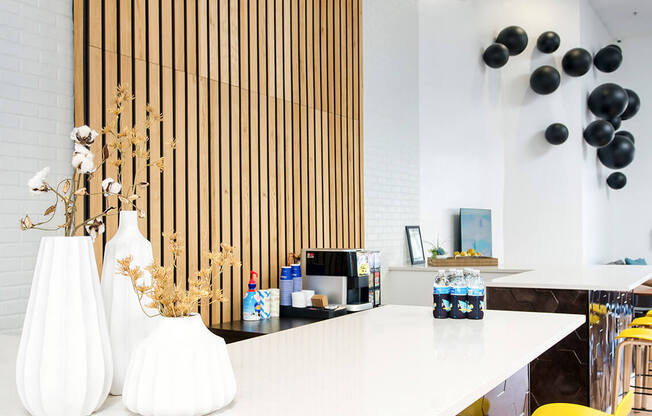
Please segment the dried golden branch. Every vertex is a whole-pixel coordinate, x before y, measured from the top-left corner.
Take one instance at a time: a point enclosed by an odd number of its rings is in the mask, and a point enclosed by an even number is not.
[[[225,301],[222,291],[216,287],[217,276],[227,267],[241,267],[234,253],[234,247],[221,243],[220,249],[205,254],[209,262],[207,267],[199,270],[192,276],[188,278],[188,289],[174,283],[173,271],[176,267],[178,259],[184,252],[183,244],[179,240],[176,233],[163,233],[173,257],[173,265],[166,267],[154,263],[144,268],[151,276],[151,282],[144,282],[144,270],[137,266],[132,266],[133,258],[129,256],[117,260],[118,273],[131,279],[133,289],[137,295],[142,308],[142,299],[147,297],[149,302],[144,306],[149,309],[154,309],[158,312],[152,315],[143,309],[147,316],[161,315],[168,317],[189,316],[202,298],[210,298],[209,304]]]

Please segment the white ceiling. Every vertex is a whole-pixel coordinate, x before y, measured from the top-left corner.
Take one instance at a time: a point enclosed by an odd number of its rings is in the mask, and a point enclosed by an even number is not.
[[[593,7],[604,23],[611,34],[617,39],[621,39],[629,37],[645,35],[652,35],[652,0],[589,0]]]

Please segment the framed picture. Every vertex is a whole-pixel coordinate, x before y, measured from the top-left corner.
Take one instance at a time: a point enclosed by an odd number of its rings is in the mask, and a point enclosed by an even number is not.
[[[492,257],[492,229],[491,210],[487,209],[478,209],[460,208],[460,231],[461,251],[465,251],[471,248],[485,256]]]
[[[406,233],[410,256],[411,264],[425,264],[425,257],[423,249],[421,234],[419,226],[405,226]]]

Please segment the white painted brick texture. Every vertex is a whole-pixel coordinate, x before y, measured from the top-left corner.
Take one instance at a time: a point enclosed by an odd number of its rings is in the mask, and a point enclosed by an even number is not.
[[[18,225],[19,217],[28,214],[36,218],[49,206],[50,198],[46,196],[34,196],[28,191],[26,183],[35,172],[46,166],[51,167],[50,182],[57,182],[71,173],[70,158],[72,146],[68,134],[73,125],[73,33],[71,0],[1,0],[0,6],[0,333],[19,332],[23,323],[39,241],[44,232],[35,231],[20,231]]]

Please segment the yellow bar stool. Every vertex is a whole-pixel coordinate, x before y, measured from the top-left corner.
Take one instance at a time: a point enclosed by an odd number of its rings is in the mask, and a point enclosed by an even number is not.
[[[652,328],[652,315],[650,316],[640,317],[633,320],[629,326],[632,327]]]
[[[652,375],[650,371],[650,365],[652,349],[647,347],[636,355],[634,363],[635,380],[634,385],[635,398],[634,401],[634,409],[648,409],[648,402],[647,398],[652,391]],[[652,316],[635,318],[629,326],[633,328],[652,330]],[[626,362],[631,362],[632,358],[632,350],[629,348],[625,350],[625,360],[630,360]],[[631,373],[624,376],[624,380],[627,380]],[[628,368],[623,369],[627,372]]]
[[[645,318],[638,318],[632,324],[640,327],[631,327],[622,331],[616,338],[624,340],[618,346],[616,350],[615,362],[614,383],[612,391],[612,407],[617,403],[619,388],[619,383],[622,381],[622,388],[624,393],[629,391],[631,379],[632,357],[634,357],[634,372],[635,376],[634,387],[634,397],[633,408],[637,410],[647,410],[647,396],[646,391],[649,387],[650,382],[647,380],[650,376],[649,371],[649,361],[650,347],[652,347],[652,329],[644,327],[642,327],[646,322]],[[622,380],[620,379],[621,371],[621,366],[625,366],[622,370]]]
[[[631,370],[631,351],[636,347],[652,346],[652,329],[644,328],[627,328],[620,333],[617,338],[622,339],[616,350],[614,378],[613,383],[612,409],[615,409],[614,416],[628,416],[631,412],[634,405],[634,391],[629,390]],[[574,404],[562,403],[552,403],[540,407],[534,412],[532,416],[602,416],[610,414],[584,406]],[[619,391],[621,378],[623,379],[623,391],[625,395],[622,401],[618,404]],[[627,354],[628,358],[625,359],[626,366],[622,369],[623,354]],[[638,321],[639,326],[643,324],[643,321]]]
[[[575,404],[561,403],[553,403],[541,406],[534,412],[532,416],[603,416],[607,415],[612,416],[628,416],[631,412],[633,405],[633,391],[629,391],[624,397],[613,414],[607,413],[587,407]]]

